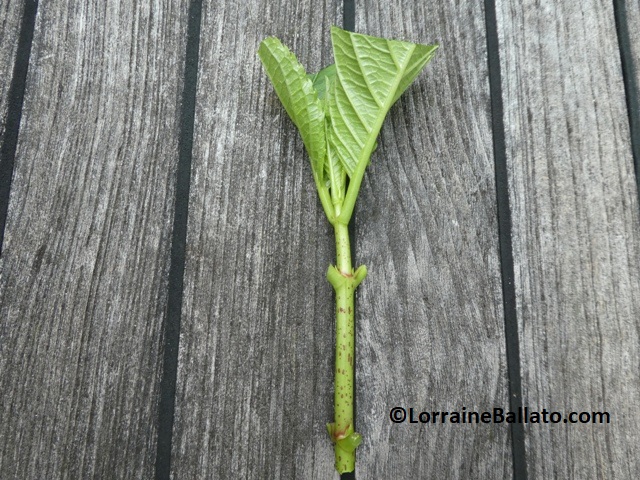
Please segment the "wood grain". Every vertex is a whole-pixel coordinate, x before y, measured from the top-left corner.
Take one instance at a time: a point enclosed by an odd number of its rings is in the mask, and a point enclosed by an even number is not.
[[[332,418],[333,305],[331,288],[322,276],[333,257],[332,235],[318,205],[301,141],[275,96],[255,56],[259,41],[270,33],[281,37],[313,71],[328,61],[328,27],[333,15],[333,4],[310,12],[308,4],[271,6],[259,2],[234,12],[218,4],[206,3],[203,21],[210,33],[202,37],[183,320],[174,443],[173,478],[328,478],[336,475],[324,424]],[[510,474],[508,429],[480,426],[465,428],[434,427],[434,431],[389,424],[388,409],[397,404],[432,409],[486,409],[507,403],[488,107],[482,23],[473,23],[479,12],[469,12],[469,24],[440,29],[452,52],[427,78],[442,78],[434,87],[424,82],[407,102],[408,111],[396,111],[386,129],[377,158],[396,165],[388,179],[408,183],[404,169],[419,173],[405,197],[400,197],[382,214],[389,183],[377,193],[363,192],[372,213],[357,235],[374,237],[370,244],[358,241],[358,258],[379,271],[367,279],[360,336],[361,348],[358,420],[366,439],[359,462],[363,478],[437,478],[444,467],[450,476]],[[417,164],[412,146],[422,158],[445,156],[447,161]],[[418,9],[404,19],[417,25],[428,13]],[[435,36],[411,27],[411,34],[426,42]],[[455,97],[464,83],[473,91],[466,99]],[[459,131],[454,134],[443,127],[459,118]],[[427,112],[440,119],[426,127]],[[469,60],[462,78],[456,68]],[[403,119],[417,117],[412,126]],[[386,24],[388,17],[371,23]],[[403,163],[398,152],[409,155]],[[453,42],[462,31],[464,40]]]
[[[41,2],[36,24],[0,277],[0,479],[152,478],[155,458],[157,404],[172,219],[188,1],[147,3],[55,0]],[[268,35],[278,35],[313,72],[331,61],[328,26],[342,21],[342,0],[232,3],[204,1],[172,474],[173,478],[337,478],[325,424],[332,420],[334,295],[323,274],[334,259],[333,234],[320,209],[303,145],[272,89],[256,55],[259,42]],[[356,28],[363,33],[443,44],[436,58],[390,113],[364,182],[352,228],[355,265],[367,264],[370,274],[359,289],[357,309],[357,429],[366,439],[358,452],[358,478],[509,478],[512,474],[509,431],[506,425],[395,425],[387,418],[393,406],[426,410],[485,410],[508,405],[484,17],[481,2],[423,4],[404,1],[392,3],[359,2]],[[619,54],[611,1],[566,2],[497,0],[524,399],[530,409],[609,411],[611,425],[527,425],[529,478],[640,478],[640,217]],[[2,134],[23,2],[0,0],[0,130]],[[625,1],[636,76],[640,75],[640,2]]]
[[[11,84],[16,52],[18,44],[18,40],[22,11],[22,2],[17,0],[0,0],[0,141],[3,137],[5,128],[5,120],[8,106],[7,101],[8,92]]]
[[[611,425],[528,425],[526,438],[530,478],[634,478],[640,477],[640,368],[640,295],[640,235],[639,214],[620,61],[611,2],[592,0],[576,3],[498,0],[497,5],[501,53],[507,151],[511,189],[510,196],[513,219],[513,241],[520,337],[524,403],[533,409],[564,412],[579,411],[609,411]]]
[[[175,167],[177,160],[178,117],[186,33],[186,1],[153,3],[53,0],[39,5],[3,253],[0,268],[0,477],[5,479],[152,478],[155,458],[157,396],[161,363],[161,334],[165,304]]]
[[[277,97],[256,55],[260,41],[271,34],[278,37],[295,52],[309,71],[316,71],[330,61],[329,27],[338,17],[336,2],[270,2],[265,0],[239,4],[204,1],[201,41],[185,283],[173,447],[173,478],[213,478],[332,479],[333,451],[324,425],[332,418],[332,381],[333,321],[332,288],[323,277],[334,255],[332,233],[319,205],[304,146]]]
[[[358,8],[357,31],[426,43],[439,42],[441,47],[432,63],[393,108],[383,130],[359,199],[355,221],[355,264],[367,264],[370,274],[359,288],[357,344],[358,428],[366,440],[359,454],[358,478],[507,478],[512,475],[510,435],[507,425],[396,425],[387,420],[390,408],[397,405],[430,411],[490,410],[494,407],[508,408],[504,325],[499,267],[497,219],[484,16],[480,3],[469,3],[462,9],[449,2],[424,4],[406,1]]]

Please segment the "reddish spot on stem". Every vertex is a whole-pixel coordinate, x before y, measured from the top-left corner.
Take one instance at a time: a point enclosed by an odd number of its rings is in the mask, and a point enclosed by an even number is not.
[[[334,431],[333,440],[337,441],[347,437],[347,432],[351,425],[350,423],[344,428],[345,429],[340,431],[336,430]]]

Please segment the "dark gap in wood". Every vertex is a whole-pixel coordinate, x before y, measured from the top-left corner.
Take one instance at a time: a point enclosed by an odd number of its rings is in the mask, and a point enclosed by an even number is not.
[[[501,273],[505,329],[506,352],[509,384],[509,409],[515,412],[522,406],[522,392],[517,311],[516,304],[512,242],[512,227],[510,206],[502,96],[499,48],[495,0],[485,0],[485,14],[492,125],[492,136],[494,155]],[[527,476],[526,455],[523,424],[519,423],[510,423],[513,463],[513,479],[518,480],[526,480]]]
[[[25,0],[18,40],[18,44],[10,87],[8,91],[6,120],[4,133],[0,150],[0,255],[2,254],[2,250],[10,196],[18,137],[20,127],[26,81],[30,58],[36,16],[38,5],[38,0]]]
[[[189,10],[182,104],[180,116],[180,127],[176,176],[174,217],[171,244],[167,307],[163,330],[164,347],[163,354],[163,371],[160,388],[158,419],[158,428],[155,476],[156,480],[169,480],[171,471],[171,460],[172,438],[174,419],[176,386],[184,279],[185,256],[194,128],[202,6],[202,0],[191,0]]]
[[[355,31],[355,0],[343,0],[343,29],[349,31]]]
[[[355,31],[355,0],[343,0],[343,29],[349,31]],[[348,227],[349,231],[349,236],[351,240],[352,258],[355,260],[354,265],[357,265],[358,260],[357,253],[357,239],[355,235],[355,222],[357,215],[357,201],[354,213]],[[353,394],[354,428],[357,433],[357,360],[357,341],[354,336],[354,347],[356,354],[354,360],[354,390]],[[341,480],[355,480],[355,471],[341,474]],[[357,290],[354,299],[355,320],[357,325]],[[357,458],[357,449],[356,451],[356,460]],[[357,469],[357,460],[356,467]]]
[[[629,31],[629,27],[626,14],[626,0],[613,0],[613,4],[617,37],[619,45],[623,78],[627,109],[629,121],[632,153],[638,193],[640,197],[640,109],[639,88],[637,83],[636,68],[634,64],[631,47],[631,41]]]

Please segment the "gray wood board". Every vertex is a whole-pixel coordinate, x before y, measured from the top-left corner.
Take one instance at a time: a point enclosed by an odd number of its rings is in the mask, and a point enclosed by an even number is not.
[[[359,452],[359,478],[507,478],[512,475],[510,435],[508,425],[395,425],[388,420],[389,409],[397,405],[429,411],[489,411],[494,407],[509,408],[498,242],[498,233],[484,16],[481,2],[468,2],[463,9],[449,2],[431,3],[404,1],[371,4],[370,8],[358,8],[357,31],[425,43],[438,42],[442,45],[433,61],[392,110],[383,130],[360,195],[355,221],[356,264],[365,263],[371,272],[359,288],[357,342],[358,429],[366,439]]]
[[[323,277],[334,254],[332,234],[320,208],[303,144],[280,103],[257,57],[258,44],[270,34],[278,37],[295,52],[309,71],[316,71],[330,61],[329,26],[339,18],[337,2],[271,2],[266,0],[240,4],[206,1],[203,10],[188,236],[172,462],[173,478],[289,478],[330,479],[333,468],[333,452],[324,426],[332,417],[332,380],[333,320],[332,289]]]
[[[21,20],[22,12],[22,1],[14,0],[0,0],[0,141],[3,137],[5,126],[5,121],[8,107],[7,102],[7,97],[12,78]]]
[[[611,1],[591,0],[583,2],[522,1],[497,1],[503,87],[505,124],[512,214],[515,281],[519,322],[524,404],[532,409],[564,412],[579,411],[609,411],[611,424],[590,424],[526,425],[526,444],[530,478],[640,478],[640,368],[640,298],[639,294],[640,235],[639,214],[618,45]]]
[[[333,234],[319,206],[302,142],[281,106],[255,55],[260,41],[267,35],[278,35],[312,71],[331,61],[328,26],[340,17],[333,3],[310,7],[309,2],[274,4],[258,2],[235,9],[222,4],[204,3],[197,107],[173,456],[173,478],[337,478],[325,424],[332,420],[334,296],[323,275],[335,256]],[[456,18],[458,13],[441,6],[437,16],[414,6],[402,15],[399,9],[372,14],[370,33],[400,34],[415,41],[441,40],[450,44],[393,113],[382,136],[380,148],[369,176],[381,185],[365,183],[361,205],[372,208],[356,218],[356,262],[367,263],[373,273],[360,288],[358,380],[358,429],[366,436],[357,461],[360,478],[442,478],[468,475],[489,478],[511,474],[507,426],[440,426],[390,425],[389,409],[397,404],[420,409],[487,409],[508,404],[498,259],[484,31],[482,11],[472,7],[459,22],[437,26],[443,18]]]
[[[161,372],[161,342],[166,293],[177,147],[179,110],[186,35],[187,1],[148,3],[56,0],[39,4],[3,254],[0,265],[0,477],[25,479],[46,478],[152,478],[155,459],[158,385]]]

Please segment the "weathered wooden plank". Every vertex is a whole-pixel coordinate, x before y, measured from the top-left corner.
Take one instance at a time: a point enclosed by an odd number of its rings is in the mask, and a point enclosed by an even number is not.
[[[529,474],[531,478],[638,478],[640,474],[640,426],[637,413],[640,409],[640,333],[640,274],[640,224],[619,53],[611,2],[596,0],[581,2],[521,1],[499,0],[497,5],[501,52],[505,128],[513,221],[513,246],[519,322],[524,403],[532,409],[564,412],[609,411],[612,423],[603,425],[564,424],[526,425]]]
[[[162,323],[164,311],[175,167],[177,159],[178,113],[184,57],[187,1],[154,3],[53,0],[39,5],[1,267],[0,305],[0,478],[151,478],[153,474]]]
[[[407,1],[372,5],[359,11],[355,29],[368,33],[426,43],[438,41],[442,46],[431,65],[394,108],[383,130],[361,193],[355,221],[356,264],[365,263],[371,272],[358,290],[357,380],[358,427],[365,439],[359,455],[359,478],[507,478],[512,475],[510,435],[507,425],[397,425],[389,422],[389,410],[396,405],[430,411],[489,411],[494,407],[509,408],[502,301],[498,251],[495,183],[491,133],[484,15],[481,2],[470,2],[462,9],[448,2],[424,4]]]
[[[303,144],[275,94],[256,55],[260,41],[271,34],[277,36],[295,52],[310,71],[316,71],[330,60],[329,26],[339,18],[336,2],[273,2],[262,0],[242,4],[208,1],[203,4],[203,14],[186,265],[173,448],[173,477],[178,478],[331,478],[334,454],[324,425],[332,418],[332,384],[333,318],[332,289],[323,277],[334,254],[332,235],[319,204]]]
[[[11,82],[17,47],[22,11],[22,2],[17,0],[2,0],[0,3],[0,141],[3,137],[5,126],[5,121],[7,110],[7,97]]]

